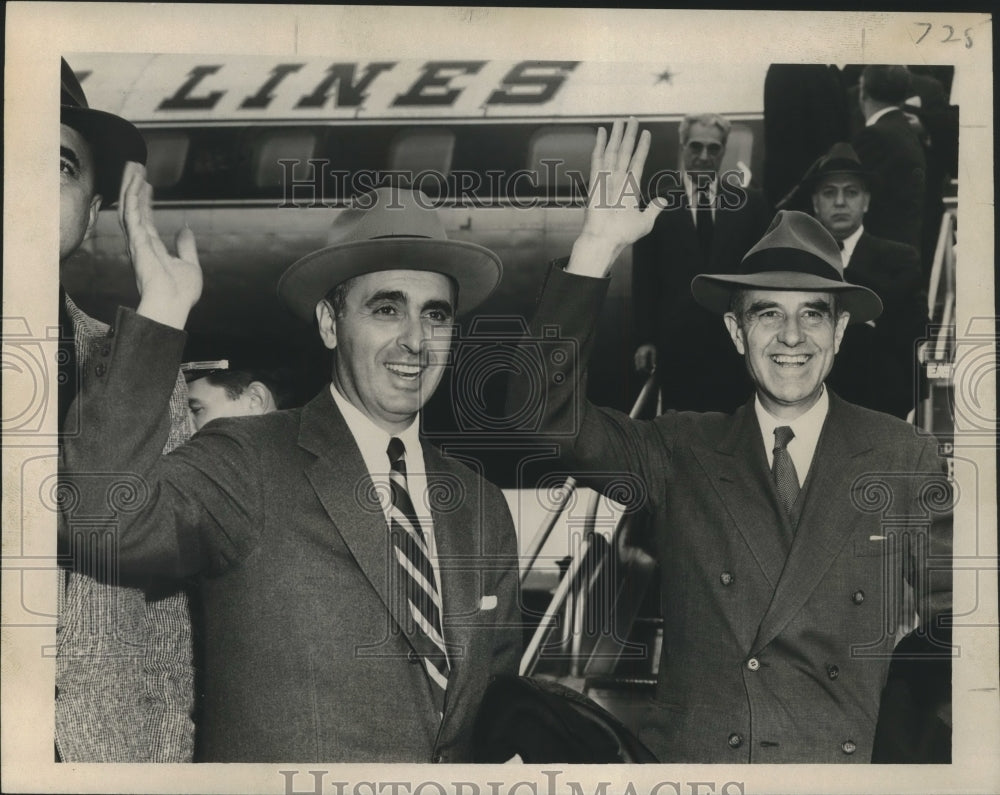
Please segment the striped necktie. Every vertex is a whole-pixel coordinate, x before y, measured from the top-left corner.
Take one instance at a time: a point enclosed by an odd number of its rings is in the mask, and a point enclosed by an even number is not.
[[[775,444],[773,451],[772,473],[774,478],[780,500],[786,513],[790,513],[798,496],[799,490],[798,478],[793,462],[787,449],[787,445],[794,437],[794,433],[788,425],[774,428]]]
[[[407,487],[404,443],[394,436],[390,441],[387,450],[390,466],[389,482],[391,491],[390,528],[394,553],[398,566],[400,590],[410,615],[418,630],[408,634],[423,659],[439,712],[443,712],[444,695],[447,688],[450,666],[446,654],[441,621],[442,607],[440,592],[423,531],[417,519]]]

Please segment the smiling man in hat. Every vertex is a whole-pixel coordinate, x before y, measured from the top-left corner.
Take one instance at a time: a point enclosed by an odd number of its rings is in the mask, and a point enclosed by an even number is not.
[[[56,758],[69,762],[186,762],[192,757],[194,730],[191,715],[194,700],[191,633],[186,596],[173,585],[165,589],[145,579],[128,588],[116,583],[114,575],[89,565],[59,574],[55,719]],[[145,162],[146,146],[136,127],[116,115],[89,108],[82,87],[68,64],[63,59],[61,77],[59,282],[72,276],[73,255],[94,227],[101,206],[117,200],[125,160]],[[77,413],[69,410],[81,381],[102,377],[115,331],[82,311],[60,288],[59,427],[63,441],[81,432]],[[174,448],[190,435],[184,384],[175,371],[164,397],[169,416],[158,452]],[[94,516],[69,510],[63,517],[70,527],[77,521],[93,524]],[[114,439],[120,434],[117,426],[107,430]]]
[[[849,401],[905,419],[914,407],[917,365],[915,347],[918,340],[926,331],[927,309],[918,252],[911,246],[871,235],[863,225],[873,192],[879,188],[877,175],[865,169],[852,147],[846,143],[837,143],[813,164],[802,181],[800,189],[811,196],[813,215],[837,241],[845,273],[853,283],[870,288],[881,297],[884,308],[880,316],[863,324],[854,323],[846,332],[836,364],[828,380],[832,388]]]
[[[918,436],[912,425],[843,401],[824,386],[848,324],[877,318],[882,306],[873,291],[846,282],[837,244],[818,222],[803,213],[782,212],[743,260],[738,274],[699,274],[690,285],[696,301],[721,317],[755,384],[755,397],[731,414],[669,411],[652,421],[637,421],[584,400],[586,375],[574,366],[587,361],[611,266],[621,251],[652,228],[658,206],[640,209],[629,186],[638,183],[649,147],[649,133],[639,136],[635,119],[599,134],[592,161],[590,205],[567,266],[551,271],[530,328],[535,335],[557,326],[564,337],[581,341],[580,355],[549,375],[542,429],[559,443],[563,463],[599,488],[613,471],[632,473],[644,482],[632,507],[650,512],[661,573],[660,592],[664,631],[657,689],[638,734],[662,762],[765,763],[870,762],[880,700],[898,627],[913,621],[900,607],[905,580],[914,586],[920,625],[934,637],[935,620],[950,604],[950,499],[935,440]],[[523,407],[531,398],[529,381],[513,380],[509,405]]]
[[[502,493],[461,463],[446,458],[418,435],[418,414],[442,378],[457,313],[475,308],[501,280],[497,255],[477,245],[449,240],[426,196],[398,188],[377,189],[340,214],[331,244],[291,265],[278,284],[279,297],[301,320],[316,324],[323,343],[335,352],[331,384],[302,409],[209,422],[192,440],[161,460],[151,455],[163,435],[162,409],[184,346],[183,324],[202,287],[196,257],[169,257],[150,222],[149,192],[140,167],[132,164],[125,181],[123,219],[139,242],[131,252],[142,299],[137,313],[121,310],[103,378],[85,385],[80,401],[86,430],[64,448],[65,465],[85,507],[103,499],[86,474],[109,469],[141,472],[149,499],[117,517],[120,568],[130,575],[199,576],[206,636],[204,686],[197,757],[204,761],[276,762],[463,761],[470,759],[471,725],[490,676],[515,671],[520,652],[516,537]],[[142,430],[109,446],[104,436],[125,414]]]

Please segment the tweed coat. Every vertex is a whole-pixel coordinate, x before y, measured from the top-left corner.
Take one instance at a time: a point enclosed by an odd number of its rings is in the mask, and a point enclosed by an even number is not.
[[[578,472],[629,473],[636,481],[634,505],[651,511],[660,570],[664,637],[656,695],[640,737],[663,762],[869,762],[879,703],[899,622],[905,577],[912,565],[920,617],[927,624],[950,605],[950,492],[931,438],[918,438],[912,427],[892,417],[853,406],[830,394],[830,410],[796,508],[797,528],[779,506],[752,400],[731,415],[670,411],[652,421],[634,421],[620,413],[595,407],[584,400],[581,373],[571,361],[549,375],[542,430],[560,443],[563,462]],[[557,325],[564,337],[581,341],[579,362],[587,362],[593,326],[609,281],[551,271],[531,327],[534,333]],[[512,382],[511,405],[524,406],[528,385]]]
[[[426,672],[409,639],[410,623],[400,610],[385,518],[357,446],[327,388],[302,409],[211,422],[186,444],[162,459],[152,454],[165,429],[161,410],[184,345],[185,334],[119,309],[119,327],[104,377],[87,386],[81,398],[86,431],[63,447],[68,473],[88,473],[97,461],[111,461],[122,471],[141,472],[147,499],[118,516],[121,569],[130,575],[200,576],[205,632],[204,699],[199,727],[199,760],[261,762],[468,761],[472,722],[490,675],[515,672],[520,653],[516,545],[511,516],[501,492],[465,466],[424,444],[431,510],[440,569],[444,632],[452,665],[442,719],[435,707]],[[101,500],[101,491],[81,476],[77,484],[82,500]],[[124,416],[134,433],[110,438],[103,431]]]
[[[883,300],[883,311],[873,324],[852,324],[848,326],[828,382],[838,394],[853,403],[904,418],[916,404],[918,368],[915,345],[926,334],[927,314],[926,294],[918,253],[913,247],[874,236],[865,229],[858,240],[845,273],[847,281],[872,289]]]
[[[188,762],[193,757],[194,729],[191,716],[194,698],[191,629],[186,596],[174,588],[148,595],[143,589],[112,584],[84,573],[68,570],[60,575],[57,629],[55,739],[60,758],[67,762]],[[74,337],[78,365],[85,376],[106,359],[101,342],[108,335],[108,326],[84,314],[67,295],[65,302]],[[175,367],[173,389],[169,399],[169,433],[161,451],[168,452],[190,435],[185,386]],[[80,505],[63,517],[73,527],[91,518]]]
[[[680,206],[668,206],[658,214],[653,231],[633,245],[633,305],[637,345],[649,343],[656,345],[665,407],[698,410],[730,410],[743,401],[750,392],[750,381],[722,322],[694,302],[689,287],[692,279],[700,273],[736,273],[742,258],[766,231],[770,218],[763,196],[755,190],[747,189],[741,194],[728,187],[728,194],[721,190],[715,216],[711,249],[707,258],[702,252],[686,194],[680,194]],[[725,207],[723,201],[734,203],[739,200],[738,206]],[[682,380],[674,376],[676,372],[686,373]]]

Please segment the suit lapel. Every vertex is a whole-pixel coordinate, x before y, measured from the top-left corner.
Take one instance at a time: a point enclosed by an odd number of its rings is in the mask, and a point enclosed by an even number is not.
[[[324,391],[303,408],[298,444],[318,457],[304,471],[326,512],[363,573],[409,641],[414,645],[407,630],[413,623],[394,587],[395,579],[390,547],[390,538],[385,517],[359,449],[328,389]]]
[[[720,499],[770,585],[777,585],[786,556],[786,548],[771,475],[767,465],[759,426],[751,399],[732,416],[730,434],[714,449],[693,447],[693,452],[716,490]]]
[[[856,434],[848,416],[851,409],[831,392],[830,410],[822,431],[812,463],[811,480],[794,540],[770,606],[762,621],[752,648],[752,653],[757,653],[777,636],[810,596],[850,535],[851,489],[853,480],[861,468],[848,462],[871,453],[871,441]]]

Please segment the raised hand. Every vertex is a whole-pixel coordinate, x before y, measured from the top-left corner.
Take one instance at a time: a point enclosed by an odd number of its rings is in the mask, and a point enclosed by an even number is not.
[[[583,228],[575,244],[567,271],[593,275],[604,275],[624,248],[650,232],[661,208],[658,203],[652,203],[644,209],[640,207],[640,191],[641,177],[650,144],[650,133],[644,130],[639,136],[637,119],[631,118],[626,122],[615,120],[609,137],[604,128],[600,128],[592,155],[588,201]]]
[[[145,178],[145,168],[138,163],[128,162],[124,170],[119,203],[119,219],[124,232],[140,298],[138,313],[176,328],[183,328],[189,312],[201,295],[203,280],[193,232],[185,226],[176,237],[177,256],[170,255],[157,232],[152,216],[152,188]]]

